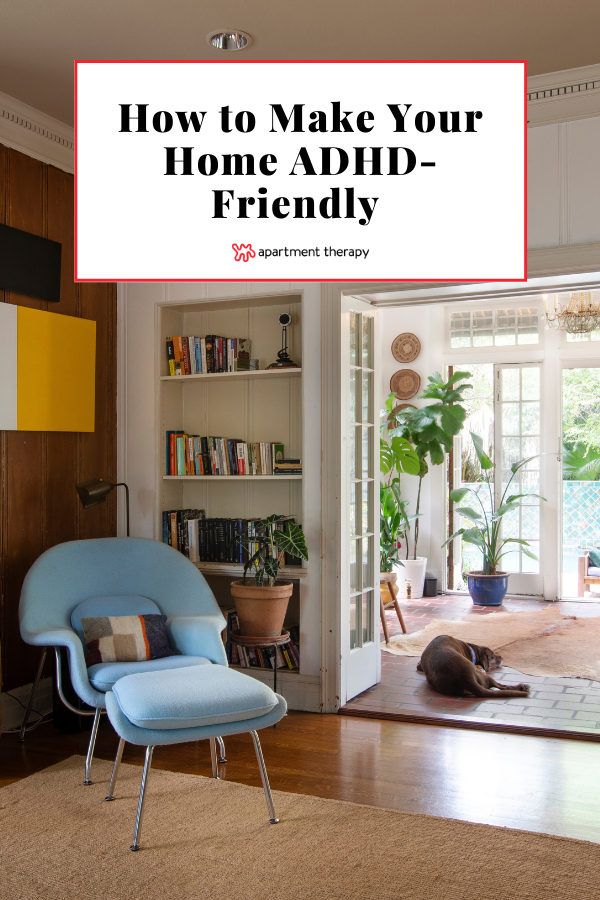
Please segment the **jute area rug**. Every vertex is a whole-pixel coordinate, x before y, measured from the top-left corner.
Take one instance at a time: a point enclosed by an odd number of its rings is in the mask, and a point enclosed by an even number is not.
[[[590,900],[600,897],[600,845],[584,842],[279,792],[275,793],[280,825],[268,826],[261,789],[201,777],[156,770],[151,772],[140,853],[128,851],[141,769],[123,765],[116,801],[103,802],[110,764],[96,760],[94,775],[99,781],[86,789],[81,784],[82,759],[73,758],[0,790],[0,896],[12,900],[80,898],[106,900],[171,900],[175,898],[321,900],[333,898],[439,900]]]
[[[562,615],[558,608],[547,607],[538,611],[480,613],[470,612],[461,620],[434,620],[421,630],[409,634],[392,637],[388,645],[382,644],[382,650],[399,655],[420,656],[429,642],[439,634],[447,634],[468,642],[490,647],[501,654],[504,665],[512,667],[525,674],[543,676],[576,677],[600,681],[600,617],[579,617]]]

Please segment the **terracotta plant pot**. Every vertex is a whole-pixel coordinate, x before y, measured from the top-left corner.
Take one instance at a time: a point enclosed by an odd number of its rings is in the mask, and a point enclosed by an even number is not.
[[[241,581],[233,581],[230,586],[230,592],[235,604],[239,625],[239,633],[243,636],[254,637],[275,638],[281,635],[289,600],[293,591],[293,583],[283,582],[278,582],[273,586],[258,586],[253,583],[245,583]]]

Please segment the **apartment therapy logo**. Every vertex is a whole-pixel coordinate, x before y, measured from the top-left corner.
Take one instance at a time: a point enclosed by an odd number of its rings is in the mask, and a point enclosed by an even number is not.
[[[370,224],[382,199],[382,194],[363,195],[352,185],[329,187],[323,194],[275,195],[271,188],[261,184],[250,195],[222,186],[230,178],[258,178],[265,181],[275,179],[282,169],[289,176],[319,176],[330,179],[346,176],[409,176],[422,168],[436,168],[436,159],[421,159],[409,144],[355,146],[347,147],[331,144],[316,147],[299,145],[283,160],[273,152],[258,153],[243,149],[244,136],[253,135],[261,126],[266,136],[280,134],[337,135],[369,135],[377,128],[376,113],[370,109],[354,110],[345,108],[340,100],[331,100],[323,109],[308,109],[305,104],[270,103],[261,115],[250,109],[236,109],[228,104],[211,111],[207,109],[156,109],[145,103],[119,103],[119,131],[121,135],[157,134],[173,136],[203,136],[203,129],[208,122],[224,135],[233,135],[240,144],[240,150],[217,154],[199,145],[187,143],[168,143],[163,146],[162,174],[168,177],[196,175],[219,183],[212,190],[211,219],[292,219],[353,220],[363,227]],[[415,108],[412,103],[387,103],[384,128],[391,142],[398,135],[460,134],[475,135],[484,114],[481,109],[433,110]]]

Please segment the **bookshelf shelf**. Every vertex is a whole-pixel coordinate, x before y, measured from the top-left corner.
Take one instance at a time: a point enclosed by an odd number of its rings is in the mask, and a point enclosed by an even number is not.
[[[247,481],[251,482],[264,481],[272,481],[276,482],[281,481],[302,480],[303,476],[298,474],[292,474],[288,475],[194,475],[180,476],[162,475],[164,481],[180,481],[184,482],[201,481],[209,482],[228,481]]]
[[[252,370],[232,372],[214,373],[187,375],[164,375],[160,376],[160,380],[166,382],[189,382],[200,381],[205,382],[210,381],[233,380],[256,380],[287,377],[301,376],[302,372],[302,368],[286,368],[282,369],[272,369]]]
[[[198,562],[194,565],[204,574],[210,574],[234,577],[243,576],[243,565],[232,563]],[[280,577],[292,580],[301,579],[307,577],[309,570],[305,567],[282,567],[280,570]]]

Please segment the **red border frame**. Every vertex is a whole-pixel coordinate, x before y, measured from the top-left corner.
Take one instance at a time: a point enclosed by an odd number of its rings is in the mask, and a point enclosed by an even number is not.
[[[270,283],[302,282],[309,283],[426,283],[525,283],[528,279],[528,143],[527,95],[528,61],[524,59],[417,59],[413,60],[397,59],[345,59],[341,60],[323,59],[216,59],[212,60],[184,59],[139,60],[135,59],[74,59],[74,66],[74,233],[74,283],[204,283],[241,283],[245,282]],[[524,245],[523,278],[409,278],[385,279],[299,278],[291,276],[285,278],[197,278],[193,279],[175,278],[79,278],[77,272],[77,240],[78,236],[77,225],[77,113],[78,67],[79,63],[110,64],[171,64],[175,63],[190,64],[224,65],[277,63],[282,64],[398,64],[522,64],[524,80]]]

